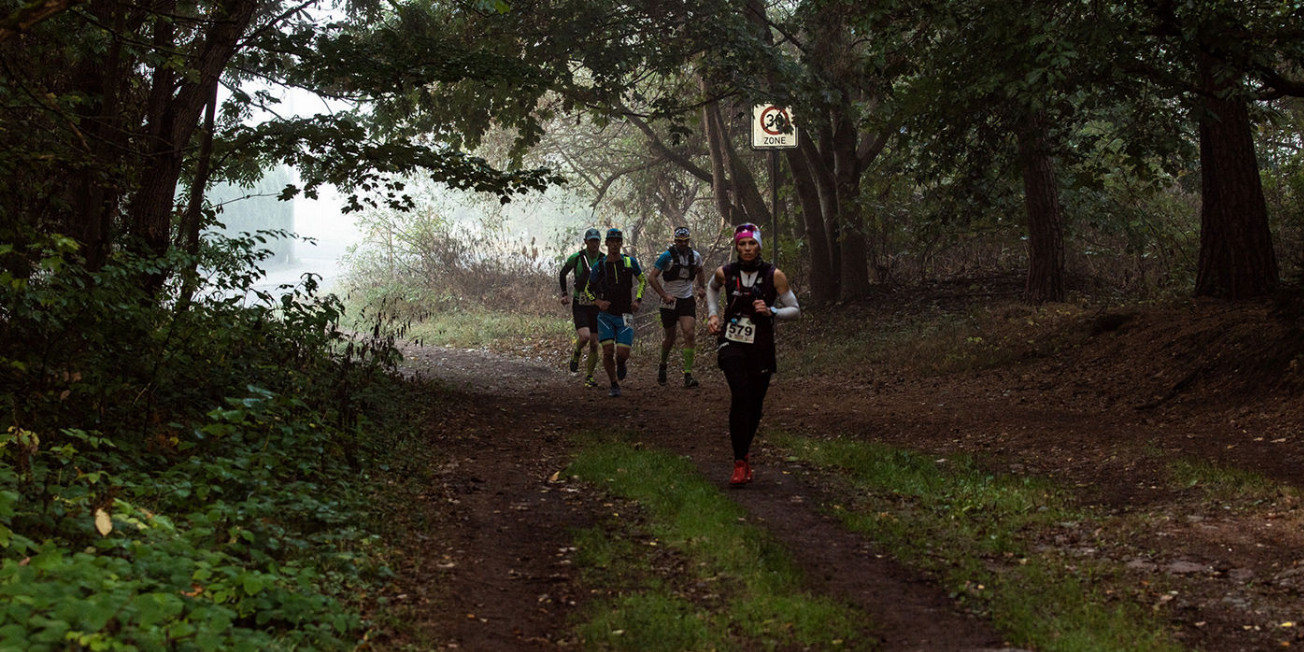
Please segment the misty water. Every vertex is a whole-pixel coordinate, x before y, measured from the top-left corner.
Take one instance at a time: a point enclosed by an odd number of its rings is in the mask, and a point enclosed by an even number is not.
[[[266,188],[239,189],[219,188],[214,191],[215,197],[237,197],[224,204],[221,219],[225,227],[221,231],[231,236],[263,230],[283,230],[296,234],[299,238],[270,240],[266,246],[273,254],[258,265],[266,274],[251,289],[278,296],[281,286],[296,286],[306,274],[317,274],[320,294],[342,291],[342,283],[347,271],[342,259],[362,237],[350,215],[343,214],[340,209],[344,202],[334,191],[324,190],[318,199],[297,198],[288,202],[276,200],[274,194],[284,187],[285,179],[270,175],[265,181]]]
[[[264,267],[266,276],[252,287],[256,290],[272,292],[282,285],[295,285],[301,282],[304,275],[309,273],[319,275],[318,283],[321,293],[336,292],[339,288],[345,270],[341,259],[346,252],[349,243],[338,240],[320,240],[315,245],[300,241],[294,243],[294,255],[287,261],[278,261]]]

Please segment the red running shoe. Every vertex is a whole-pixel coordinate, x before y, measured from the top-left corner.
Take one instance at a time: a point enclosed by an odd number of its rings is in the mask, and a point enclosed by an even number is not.
[[[744,485],[752,481],[753,477],[753,473],[747,460],[735,460],[734,470],[730,480],[730,484],[736,486]]]

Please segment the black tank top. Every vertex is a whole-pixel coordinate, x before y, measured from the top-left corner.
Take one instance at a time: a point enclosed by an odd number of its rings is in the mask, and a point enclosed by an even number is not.
[[[772,316],[756,315],[754,300],[761,299],[766,305],[773,306],[777,298],[777,291],[774,286],[773,278],[776,267],[764,261],[753,271],[745,271],[737,261],[723,266],[724,274],[722,324],[726,328],[733,319],[749,318],[755,326],[755,338],[753,343],[749,344],[728,340],[723,333],[718,338],[718,355],[730,355],[743,352],[750,357],[755,357],[762,367],[773,370],[775,354],[774,321]]]

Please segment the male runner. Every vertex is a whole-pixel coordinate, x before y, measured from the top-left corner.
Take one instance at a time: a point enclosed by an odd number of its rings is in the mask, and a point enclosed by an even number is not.
[[[576,334],[576,338],[569,364],[569,371],[578,372],[580,357],[587,342],[589,350],[586,366],[585,387],[597,387],[593,376],[598,357],[598,331],[597,320],[598,310],[585,291],[591,267],[603,256],[600,251],[601,235],[597,228],[589,228],[584,235],[585,248],[569,256],[560,270],[561,304],[572,304],[572,316]],[[573,269],[575,273],[573,293],[568,292],[566,277]]]
[[[633,315],[640,307],[647,280],[637,260],[630,256],[622,255],[623,235],[619,229],[613,228],[607,231],[606,238],[607,255],[596,262],[589,274],[588,293],[600,311],[598,318],[598,336],[603,352],[603,364],[610,381],[610,396],[619,397],[621,392],[618,381],[624,379],[627,373],[626,366],[632,347],[634,334]]]
[[[668,359],[676,341],[677,333],[682,332],[684,345],[682,352],[684,388],[698,387],[699,383],[692,375],[695,356],[695,329],[697,309],[697,298],[705,296],[705,276],[702,255],[691,247],[689,227],[682,226],[674,229],[674,244],[659,256],[648,276],[648,281],[653,290],[660,296],[663,302],[660,312],[660,319],[664,332],[657,380],[662,386],[667,383]],[[661,280],[664,275],[664,288]]]

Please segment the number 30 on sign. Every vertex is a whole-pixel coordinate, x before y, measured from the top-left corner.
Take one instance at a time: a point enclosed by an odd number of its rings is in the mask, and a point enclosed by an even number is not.
[[[774,105],[762,104],[753,107],[752,135],[752,148],[757,149],[780,148],[797,148],[798,131],[793,122],[790,108]]]

